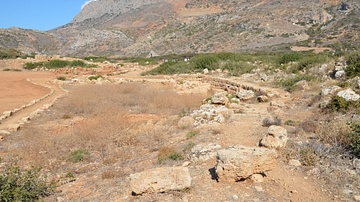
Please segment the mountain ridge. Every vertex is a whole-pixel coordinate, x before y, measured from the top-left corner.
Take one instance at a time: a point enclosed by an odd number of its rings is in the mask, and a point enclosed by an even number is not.
[[[359,44],[359,6],[353,1],[348,1],[344,11],[340,7],[343,3],[336,0],[324,0],[309,2],[304,0],[276,1],[263,0],[247,1],[233,1],[203,0],[199,1],[191,0],[153,0],[149,1],[141,0],[99,0],[88,3],[72,21],[65,25],[46,32],[41,32],[33,30],[0,29],[0,47],[7,48],[14,48],[29,52],[36,52],[44,54],[54,54],[79,56],[96,55],[133,56],[146,55],[149,51],[154,51],[161,55],[187,53],[201,53],[225,51],[234,52],[269,49],[274,46],[284,46],[299,43],[306,46],[335,46],[340,42],[354,45]]]

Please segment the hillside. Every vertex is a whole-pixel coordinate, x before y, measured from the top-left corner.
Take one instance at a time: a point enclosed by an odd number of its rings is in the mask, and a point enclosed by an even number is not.
[[[327,46],[338,49],[345,48],[350,44],[356,46],[359,42],[359,18],[360,14],[359,7],[354,0],[350,0],[346,4],[342,4],[338,1],[323,0],[310,2],[305,0],[275,1],[262,0],[246,1],[230,1],[204,0],[200,1],[188,0],[129,0],[125,1],[115,0],[98,0],[90,3],[68,24],[46,32],[40,32],[32,30],[12,29],[0,29],[0,47],[19,49],[25,51],[52,54],[83,56],[94,54],[99,55],[132,56],[145,55],[152,50],[161,55],[177,53],[193,53],[216,52],[222,51],[235,52],[257,50],[265,50],[297,44],[303,46]]]

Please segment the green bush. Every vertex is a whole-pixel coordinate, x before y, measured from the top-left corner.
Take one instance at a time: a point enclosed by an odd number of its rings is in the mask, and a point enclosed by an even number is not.
[[[276,82],[276,85],[283,87],[286,91],[291,92],[293,92],[295,89],[295,84],[300,81],[302,80],[309,81],[313,81],[319,79],[315,76],[311,75],[298,75],[292,78],[285,79],[281,79],[281,80]]]
[[[14,49],[0,49],[0,59],[13,59],[24,56],[24,54],[19,51],[18,51]]]
[[[358,158],[360,157],[360,124],[352,124],[351,127],[352,131],[349,135],[350,139],[350,148],[353,154]]]
[[[41,168],[34,168],[27,170],[21,170],[19,166],[15,163],[9,163],[5,168],[4,172],[1,173],[0,178],[0,201],[34,201],[38,200],[42,197],[45,197],[53,194],[56,187],[56,182],[52,181],[48,182],[47,178],[40,174]]]
[[[360,110],[360,102],[358,101],[347,101],[343,98],[338,96],[333,96],[327,107],[329,109],[332,111],[335,111],[345,113],[351,111],[349,110],[353,110],[357,112],[357,114]]]
[[[291,53],[286,53],[281,56],[278,63],[281,64],[288,64],[289,62],[293,62],[298,61],[301,57],[301,55],[299,53],[295,52],[289,52]]]
[[[94,56],[87,56],[89,57],[85,57],[84,60],[95,62],[99,62],[101,63],[105,61],[108,61],[108,58],[107,57],[103,57],[99,56],[100,57]]]
[[[65,81],[66,79],[66,77],[60,76],[56,78],[58,79],[57,80]]]
[[[360,76],[360,52],[354,52],[347,54],[345,57],[346,62],[347,62],[348,67],[345,69],[346,75],[348,78],[352,78],[358,76]]]
[[[24,64],[23,68],[26,69],[30,70],[40,67],[44,66],[44,63],[42,62],[28,62]]]
[[[71,61],[69,65],[71,67],[86,67],[87,65],[84,61],[80,60],[73,60],[75,61]]]
[[[349,102],[348,102],[343,98],[339,96],[334,96],[329,103],[328,106],[332,111],[335,111],[346,112],[349,106]]]
[[[70,63],[69,61],[59,60],[50,60],[50,61],[44,64],[44,66],[50,69],[65,68],[67,65],[68,67]]]
[[[213,64],[217,63],[219,60],[219,58],[214,54],[207,54],[205,55],[198,55],[193,57],[190,62],[193,64],[195,69],[202,70],[206,68],[210,69],[208,70],[213,70],[217,68],[214,68]]]
[[[78,149],[80,150],[76,150],[72,152],[71,153],[68,159],[72,162],[75,163],[85,160],[88,156],[89,158],[90,152],[89,154],[88,150],[84,149]]]
[[[91,76],[87,78],[90,80],[98,80],[100,78],[104,78],[100,75],[94,75],[96,76]]]

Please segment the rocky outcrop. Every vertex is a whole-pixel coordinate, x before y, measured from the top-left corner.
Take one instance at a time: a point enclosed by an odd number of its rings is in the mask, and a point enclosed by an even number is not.
[[[324,96],[331,94],[334,94],[335,92],[340,90],[342,88],[338,86],[332,86],[330,87],[326,87],[321,89],[321,95]]]
[[[243,101],[249,100],[255,97],[255,93],[251,90],[247,90],[241,89],[242,90],[238,90],[240,91],[236,93],[236,97],[240,99],[241,100],[245,100]]]
[[[235,146],[224,149],[218,151],[217,159],[217,164],[215,167],[217,176],[219,180],[235,181],[239,181],[244,180],[255,174],[263,173],[271,170],[274,168],[277,154],[274,150],[263,148],[257,148],[241,146]]]
[[[360,99],[360,95],[359,95],[351,89],[350,88],[342,91],[341,92],[340,90],[337,94],[337,96],[344,98],[347,101],[356,101]]]
[[[199,161],[205,161],[211,159],[215,159],[217,155],[217,150],[221,149],[221,145],[214,143],[200,143],[192,148],[189,156],[190,160],[194,162]]]
[[[226,107],[224,106],[220,106],[209,104],[205,104],[201,106],[199,110],[195,110],[189,115],[195,120],[194,125],[196,127],[203,125],[212,125],[217,123],[221,123],[225,122],[226,118],[230,117],[231,116],[233,112]]]
[[[189,171],[187,167],[161,167],[133,174],[130,175],[130,187],[134,195],[140,195],[146,193],[155,193],[153,192],[160,193],[170,191],[179,191],[190,187],[192,180]]]
[[[287,137],[287,130],[284,128],[279,126],[273,125],[268,128],[268,133],[262,138],[260,142],[260,146],[264,146],[270,148],[280,148],[285,146],[287,142],[288,138]]]
[[[217,93],[211,97],[211,103],[214,104],[227,105],[229,102],[229,100],[227,96],[228,93],[226,92],[220,92],[218,93]]]

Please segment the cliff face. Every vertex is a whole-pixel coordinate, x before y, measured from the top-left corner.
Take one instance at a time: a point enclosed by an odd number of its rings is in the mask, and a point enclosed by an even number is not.
[[[354,0],[347,3],[349,9],[341,11],[341,3],[333,0],[324,0],[311,2],[304,0],[275,1],[265,0],[241,0],[237,1],[223,0],[93,0],[85,6],[77,16],[68,24],[47,32],[38,32],[31,30],[22,30],[20,34],[13,30],[0,30],[0,37],[7,35],[6,41],[0,38],[0,47],[11,47],[27,51],[42,52],[53,54],[85,56],[90,54],[97,55],[108,55],[127,56],[144,55],[152,50],[160,54],[184,53],[195,52],[239,51],[259,49],[263,50],[277,45],[290,44],[303,41],[305,45],[326,45],[340,42],[359,43],[359,7]],[[310,43],[315,40],[318,44]]]

